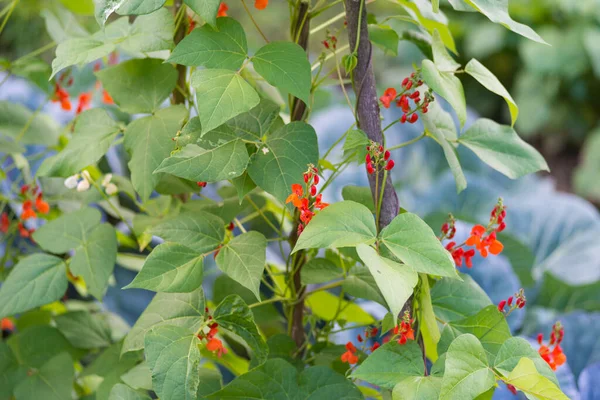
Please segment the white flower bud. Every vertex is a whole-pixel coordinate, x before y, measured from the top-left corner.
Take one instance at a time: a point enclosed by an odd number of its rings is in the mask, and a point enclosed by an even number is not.
[[[88,171],[87,170],[83,170],[85,171],[82,171],[82,175],[85,180],[89,182],[88,183],[92,181],[92,179]],[[89,185],[88,186],[89,188]]]
[[[112,179],[112,174],[110,173],[105,175],[101,183],[103,187],[107,187],[111,181]]]
[[[115,184],[111,183],[108,183],[105,187],[106,194],[110,196],[118,192],[118,188]]]
[[[77,187],[79,176],[80,175],[76,174],[65,179],[64,184],[68,189],[74,189]]]
[[[84,179],[77,184],[77,190],[78,192],[82,192],[87,190],[90,188],[90,184],[88,180]]]

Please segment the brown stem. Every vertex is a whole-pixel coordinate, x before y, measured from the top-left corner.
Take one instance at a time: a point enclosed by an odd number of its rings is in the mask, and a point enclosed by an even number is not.
[[[305,262],[305,251],[298,251],[292,260],[293,276],[293,284],[298,301],[294,306],[292,314],[292,326],[291,335],[298,349],[302,349],[306,339],[306,335],[303,322],[304,312],[304,302],[302,290],[301,275],[301,269]],[[293,36],[292,40],[298,39],[297,42],[305,51],[308,47],[310,20],[308,13],[310,7],[308,2],[302,1],[299,5],[296,22],[292,31]],[[298,98],[294,98],[292,103],[291,116],[291,121],[299,121],[304,118],[306,109],[306,104]],[[296,223],[290,236],[290,245],[292,249],[295,245],[297,240],[297,225]],[[303,351],[298,351],[299,358],[303,355]],[[298,268],[294,268],[297,264]]]
[[[185,104],[185,96],[187,93],[187,87],[186,80],[187,70],[186,66],[178,64],[176,67],[178,73],[177,86],[172,93],[172,104]],[[174,35],[174,44],[176,45],[185,37],[187,29],[187,21],[185,15]],[[174,15],[177,16],[183,4],[183,0],[174,0]]]
[[[383,144],[383,136],[381,124],[379,107],[372,62],[372,47],[369,37],[367,23],[367,4],[362,4],[362,15],[359,19],[361,8],[361,0],[344,0],[346,9],[347,27],[350,49],[356,48],[357,56],[357,65],[352,74],[353,87],[355,88],[357,100],[357,111],[358,125],[367,135],[370,140]],[[399,201],[393,185],[391,175],[387,174],[379,218],[379,229],[385,228],[397,215],[399,210]],[[376,178],[373,174],[368,176],[373,198],[377,200]],[[399,317],[403,316],[404,310],[412,310],[413,297],[411,296],[404,306]],[[358,47],[356,47],[357,35],[360,31]],[[379,181],[383,180],[384,175],[381,171]]]

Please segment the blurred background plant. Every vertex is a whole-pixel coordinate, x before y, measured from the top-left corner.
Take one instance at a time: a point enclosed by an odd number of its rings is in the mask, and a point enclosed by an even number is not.
[[[487,20],[479,13],[456,12],[447,2],[441,2],[443,13],[432,18],[438,30],[446,26],[453,36],[458,61],[463,65],[475,56],[495,74],[513,96],[521,111],[515,130],[542,152],[551,168],[551,173],[511,181],[486,166],[469,152],[461,151],[459,155],[470,186],[458,196],[451,173],[446,170],[443,153],[436,144],[426,140],[401,151],[394,174],[403,207],[424,217],[437,232],[449,212],[459,220],[457,237],[461,241],[474,223],[486,222],[498,196],[508,205],[507,229],[501,237],[506,249],[501,257],[489,259],[474,258],[474,268],[462,271],[470,274],[495,304],[524,287],[528,301],[525,312],[511,315],[509,322],[513,332],[534,341],[538,333],[548,336],[553,323],[559,319],[565,327],[564,349],[568,363],[557,371],[561,386],[571,399],[600,399],[600,393],[592,378],[600,376],[600,243],[600,215],[596,207],[600,202],[600,100],[596,95],[600,90],[600,5],[597,0],[526,0],[510,2],[512,18],[533,27],[551,46],[542,46]],[[8,23],[0,25],[0,100],[6,101],[0,109],[0,131],[9,127],[16,110],[6,103],[21,103],[33,110],[39,107],[62,124],[70,119],[57,105],[42,101],[55,90],[48,80],[55,45],[66,32],[75,36],[81,30],[96,31],[92,0],[1,0],[0,21],[12,13]],[[396,2],[377,0],[369,8],[380,17],[370,19],[371,37],[377,48],[373,54],[381,92],[409,73],[412,64],[424,58],[418,44],[430,41],[430,34],[415,27],[410,9]],[[353,120],[332,75],[332,85],[319,90],[311,121],[325,149],[346,129],[337,122]],[[470,106],[469,122],[479,115],[510,125],[510,111],[501,97],[492,96],[475,80],[465,76],[462,80]],[[132,324],[150,299],[149,292],[109,290],[106,305]],[[311,29],[322,32],[322,38],[312,34],[311,57],[314,61],[324,49],[321,41],[329,34],[346,37],[339,7],[332,7],[315,20]],[[352,166],[328,189],[325,196],[333,200],[351,196],[344,186],[367,186],[362,166]],[[275,1],[256,18],[267,36],[280,34],[280,18],[288,14],[286,1]],[[140,264],[122,252],[115,275],[117,288],[129,283]],[[415,137],[422,131],[418,125],[392,127],[390,147]],[[73,96],[93,84],[92,65],[77,71],[74,85],[68,89]],[[102,162],[106,170],[127,172],[123,151],[114,151]],[[270,330],[277,314],[269,307],[261,307],[254,313],[261,329]],[[214,280],[216,294],[236,292],[246,296],[245,289],[221,276]],[[252,24],[245,13],[231,1],[230,14],[247,26]],[[261,44],[258,32],[248,29],[249,47],[256,49]],[[405,10],[406,18],[382,19],[387,11]],[[514,398],[502,387],[493,398]],[[400,117],[392,111],[385,113],[386,122]],[[11,184],[10,173],[2,186],[5,192]],[[226,200],[232,194],[222,190],[217,194]],[[344,342],[356,333],[342,332]],[[64,11],[65,7],[77,15],[76,20]],[[336,21],[321,29],[319,22]],[[58,130],[49,121],[48,132]],[[35,159],[31,164],[33,171],[40,162]],[[124,119],[114,107],[109,110]],[[398,57],[383,57],[384,52]],[[374,306],[374,313],[383,311]]]

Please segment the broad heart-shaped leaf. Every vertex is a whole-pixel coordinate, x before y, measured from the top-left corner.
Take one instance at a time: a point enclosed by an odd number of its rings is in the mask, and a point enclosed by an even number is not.
[[[22,381],[18,385],[15,389],[15,398],[20,399],[30,399],[65,400],[71,399],[74,376],[74,372],[73,361],[68,353],[61,353],[48,361],[38,370],[34,370]]]
[[[419,274],[420,282],[420,289],[418,293],[418,301],[420,312],[420,317],[421,322],[419,325],[425,346],[426,352],[434,362],[437,358],[437,343],[439,342],[441,335],[438,322],[433,308],[430,289],[430,280],[426,274]]]
[[[78,38],[70,39],[58,44],[55,58],[52,62],[52,73],[51,78],[63,69],[70,66],[88,64],[113,52],[116,48],[115,44],[111,42],[104,42],[102,39],[94,36]]]
[[[93,228],[82,240],[80,246],[76,248],[75,254],[71,260],[70,269],[73,274],[82,277],[86,283],[89,293],[98,299],[102,299],[106,290],[109,279],[115,266],[117,250],[116,230],[109,223],[104,223]]]
[[[360,264],[355,264],[350,270],[343,282],[343,288],[347,294],[356,297],[374,301],[386,307],[387,307],[387,303],[384,298],[375,280],[368,267]],[[302,271],[304,273],[304,266]]]
[[[184,149],[165,159],[155,171],[157,173],[168,173],[180,177],[194,181],[215,182],[235,178],[241,175],[246,169],[249,159],[248,153],[245,144],[242,140],[235,139],[213,148],[204,148],[195,144],[188,144]]]
[[[399,345],[396,341],[392,341],[382,346],[366,358],[354,371],[350,377],[362,380],[375,385],[389,389],[393,389],[395,385],[408,377],[424,376],[424,366],[423,357],[420,347],[416,341],[412,340],[403,345]]]
[[[415,376],[406,378],[397,384],[394,388],[392,394],[392,400],[419,400],[438,399],[441,390],[442,378],[435,376]]]
[[[60,217],[48,223],[37,229],[33,235],[33,240],[45,250],[58,254],[64,253],[79,246],[86,236],[86,233],[98,225],[101,220],[101,213],[96,209],[88,207],[73,212],[64,214]]]
[[[473,151],[480,159],[493,168],[512,179],[516,179],[525,175],[542,170],[549,171],[547,163],[535,148],[522,140],[510,126],[501,125],[489,119],[478,119],[457,141]]]
[[[327,258],[313,258],[301,268],[301,280],[303,284],[313,284],[324,283],[336,279],[344,278],[344,271]]]
[[[375,24],[368,24],[369,37],[370,41],[374,44],[381,48],[384,52],[386,54],[397,56],[398,52],[399,37],[395,30],[394,30],[387,25]]]
[[[129,60],[96,72],[96,75],[106,90],[112,97],[117,105],[124,111],[131,113],[148,113],[155,112],[158,108],[175,88],[177,79],[177,71],[172,65],[163,63],[162,59],[145,58]]]
[[[447,278],[443,278],[437,281],[431,290],[431,297],[432,303],[436,316],[446,322],[456,321],[478,313],[483,308],[492,304],[491,300],[479,285],[468,275],[464,274],[460,274],[461,280]]]
[[[196,331],[202,324],[204,320],[204,309],[205,305],[204,294],[201,286],[193,292],[187,293],[158,293],[153,299],[141,315],[124,340],[121,352],[123,354],[128,352],[142,349],[144,346],[144,337],[147,332],[154,327],[165,325],[171,325],[178,326],[189,329],[191,331]]]
[[[457,277],[457,272],[450,254],[442,245],[431,229],[424,221],[414,214],[406,212],[395,217],[380,233],[381,242],[392,254],[418,272],[440,276]]]
[[[146,259],[141,270],[130,284],[124,288],[139,288],[151,290],[158,292],[173,292],[177,293],[194,291],[201,286],[203,279],[203,255],[194,250],[176,243],[163,243],[156,247]]]
[[[165,4],[166,0],[124,0],[116,11],[119,15],[140,15],[149,14],[159,9]]]
[[[375,319],[358,305],[350,301],[344,300],[340,300],[338,296],[326,291],[317,291],[306,298],[306,303],[314,315],[327,321],[343,321],[366,325],[375,323]]]
[[[441,356],[449,348],[450,344],[454,338],[464,333],[476,336],[481,342],[486,352],[491,364],[495,359],[496,355],[506,340],[511,337],[510,330],[505,317],[494,305],[490,305],[474,315],[461,320],[449,323],[444,329],[438,347],[438,352]]]
[[[108,400],[150,400],[151,398],[146,394],[138,391],[126,385],[121,383],[115,384],[110,392]]]
[[[268,353],[268,347],[265,341],[257,329],[252,312],[242,298],[237,295],[229,295],[218,305],[213,314],[214,320],[219,324],[219,328],[224,330],[243,340],[252,352],[253,358],[253,365],[260,365],[267,359]]]
[[[457,399],[455,400],[473,399],[490,389],[495,383],[494,373],[489,366],[484,348],[476,337],[469,334],[457,336],[450,346],[446,355],[445,370],[442,380],[442,385],[439,400],[446,400]]]
[[[261,98],[260,103],[249,111],[239,115],[227,122],[228,125],[238,137],[248,140],[259,140],[265,136],[278,116],[280,111],[280,106],[269,100]]]
[[[227,17],[217,18],[217,28],[215,29],[208,24],[194,30],[181,41],[175,48],[167,61],[178,64],[189,66],[203,66],[207,68],[211,68],[233,70],[239,69],[246,58],[248,49],[245,34],[241,24],[232,18]]]
[[[173,33],[175,29],[173,14],[166,8],[162,8],[150,14],[137,17],[130,27],[128,32],[123,41],[119,41],[119,45],[129,53],[143,55],[147,53],[163,50],[170,50],[173,45]]]
[[[446,47],[441,39],[439,31],[435,29],[432,35],[432,54],[434,62],[436,66],[439,70],[447,72],[454,71],[460,67],[460,64],[455,61],[451,55],[447,52]]]
[[[253,292],[260,302],[260,284],[266,261],[266,252],[267,242],[265,237],[260,233],[255,231],[251,231],[235,237],[220,249],[219,253],[216,258],[216,263],[219,268],[233,279]]]
[[[494,367],[504,375],[508,376],[514,369],[522,358],[527,358],[533,361],[535,367],[538,372],[554,383],[558,385],[558,381],[554,373],[546,361],[542,359],[538,352],[532,348],[528,341],[522,338],[514,337],[505,341],[498,353],[494,362]]]
[[[456,128],[453,120],[450,114],[441,108],[437,102],[434,102],[429,105],[429,112],[423,115],[423,122],[426,134],[431,137],[441,146],[452,173],[456,182],[457,192],[459,193],[467,187],[467,182],[458,158],[456,150],[451,141],[457,140]]]
[[[53,318],[58,329],[74,347],[85,349],[94,349],[111,346],[111,333],[110,328],[105,321],[87,311],[80,310],[64,313]]]
[[[187,116],[187,111],[183,104],[162,109],[152,115],[135,120],[129,124],[125,132],[124,146],[132,156],[128,164],[130,168],[132,184],[140,196],[142,201],[146,201],[161,178],[161,174],[154,174],[155,170],[170,153],[173,148],[173,138],[182,125],[184,120]]]
[[[535,299],[535,305],[544,307],[562,312],[570,312],[578,309],[589,311],[600,311],[600,281],[584,285],[571,285],[556,277],[551,272],[545,271],[543,281],[539,294]]]
[[[378,254],[376,250],[365,244],[359,244],[356,248],[359,256],[366,266],[368,267],[384,297],[392,314],[399,315],[405,303],[412,294],[415,287],[418,281],[418,274],[408,265],[403,265],[382,257]]]
[[[152,329],[146,334],[144,339],[146,360],[152,372],[153,389],[159,398],[167,400],[195,400],[200,378],[198,372],[201,355],[198,346],[201,342],[194,333],[183,327],[170,325],[163,325]]]
[[[299,98],[308,104],[309,103],[311,75],[311,67],[306,53],[298,44],[286,41],[268,43],[257,51],[252,58],[252,60],[255,70],[269,83],[274,86],[284,90]]]
[[[232,118],[242,113],[250,110],[258,104],[260,99],[254,88],[247,83],[239,74],[233,71],[222,69],[201,69],[195,71],[192,77],[192,85],[196,91],[196,97],[199,110],[199,116],[202,127],[202,132],[206,133],[226,122]]]
[[[149,366],[147,362],[142,362],[121,376],[121,379],[129,386],[135,389],[141,389],[152,390],[152,373]]]
[[[60,133],[57,124],[45,114],[39,114],[34,115],[32,111],[21,105],[7,101],[0,101],[0,132],[6,136],[12,137],[16,143],[29,144],[37,144],[49,146],[53,146],[57,143]],[[25,129],[24,133],[21,132]]]
[[[51,303],[61,298],[67,289],[66,266],[61,258],[45,254],[34,254],[23,258],[13,267],[11,272],[0,288],[0,319],[9,316],[27,311],[39,306]]]
[[[184,0],[184,3],[189,7],[197,14],[206,22],[215,28],[217,25],[217,15],[221,0]]]
[[[321,366],[314,366],[304,370],[299,374],[296,368],[283,359],[276,358],[269,360],[264,364],[238,377],[221,390],[208,396],[209,399],[222,400],[249,399],[280,400],[329,400],[336,398],[347,400],[360,400],[365,399],[356,386],[342,375],[329,368]]]
[[[513,99],[510,94],[494,74],[476,59],[471,59],[465,67],[465,72],[474,78],[488,90],[504,98],[508,105],[511,116],[511,125],[514,126],[519,114],[518,106]]]
[[[536,366],[532,360],[528,358],[522,358],[504,381],[508,384],[510,384],[527,394],[534,396],[534,398],[542,400],[568,400],[569,398],[561,391],[557,385],[537,371]]]
[[[94,164],[101,159],[110,147],[121,128],[109,115],[106,110],[99,108],[94,108],[81,113],[78,117],[75,124],[73,136],[65,148],[56,155],[44,160],[37,173],[38,176],[56,176],[67,177],[79,172],[85,167],[89,165]]]
[[[26,378],[28,369],[26,366],[20,366],[12,350],[4,341],[0,341],[0,399],[10,399],[13,393],[14,387],[21,381]]]
[[[547,44],[535,31],[528,26],[515,21],[511,18],[508,12],[509,6],[509,0],[462,0],[466,3],[473,7],[488,18],[493,22],[500,24],[513,31],[527,38],[540,43]]]
[[[375,242],[377,233],[374,218],[368,208],[358,203],[351,201],[342,201],[331,205],[316,214],[301,234],[294,248],[294,252],[302,249],[336,247],[352,247],[362,244],[369,245]]]
[[[248,172],[253,181],[264,190],[283,202],[291,192],[291,184],[302,184],[302,173],[306,171],[308,164],[316,164],[318,160],[318,145],[316,133],[311,126],[303,122],[291,122],[267,136],[266,143],[254,154],[248,167]]]
[[[12,335],[7,341],[19,363],[28,367],[38,369],[42,367],[48,360],[61,353],[66,352],[75,357],[81,357],[81,352],[72,347],[66,339],[57,329],[47,325],[32,325],[20,331],[18,335]]]
[[[110,15],[128,0],[94,0],[95,9],[95,13],[94,13],[96,20],[102,28]]]
[[[422,65],[422,72],[423,78],[427,85],[435,92],[445,99],[453,108],[456,111],[461,127],[466,123],[466,104],[463,87],[460,81],[452,72],[440,71],[432,61],[428,60],[423,60]]]
[[[456,53],[456,48],[452,34],[448,26],[448,19],[441,11],[435,12],[433,10],[432,2],[425,0],[398,0],[398,3],[401,4],[406,11],[408,15],[418,22],[426,30],[433,35],[436,28],[439,32],[442,40],[447,48]]]
[[[224,238],[225,224],[222,219],[214,215],[204,211],[197,211],[195,212],[183,213],[160,224],[154,227],[151,233],[162,238],[166,241],[180,244],[200,253],[207,253],[217,248],[222,242]]]

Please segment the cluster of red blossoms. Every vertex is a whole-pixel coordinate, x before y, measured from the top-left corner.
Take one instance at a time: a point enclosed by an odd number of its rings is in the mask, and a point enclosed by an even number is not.
[[[322,210],[330,204],[322,202],[322,194],[317,194],[317,188],[316,186],[319,182],[318,169],[314,165],[310,164],[307,171],[302,175],[305,183],[305,187],[299,184],[291,184],[292,192],[286,199],[286,204],[291,202],[300,212],[300,218],[301,222],[298,226],[298,236],[301,234],[305,227],[315,215],[314,209]]]
[[[522,309],[526,304],[526,298],[522,287],[514,296],[510,296],[508,299],[500,301],[498,305],[498,310],[503,313],[506,313],[506,317],[513,311],[518,308],[518,309]],[[516,301],[513,305],[513,301],[516,297]],[[505,309],[508,305],[508,310]]]
[[[383,145],[379,145],[375,142],[371,141],[370,145],[366,147],[367,153],[365,159],[365,163],[368,174],[378,173],[383,170],[389,171],[393,169],[395,165],[394,161],[390,159],[390,152],[384,149]]]
[[[399,335],[397,341],[400,345],[404,345],[409,339],[414,341],[414,332],[412,328],[412,325],[414,321],[411,317],[409,312],[406,311],[400,324],[395,327],[393,331],[394,339]]]
[[[225,2],[221,2],[218,10],[217,17],[225,17],[227,16],[227,12],[229,9],[228,5]],[[269,0],[255,0],[254,7],[259,10],[261,10],[265,9],[268,5]],[[190,32],[192,28],[191,27]]]
[[[331,49],[336,50],[337,46],[337,41],[338,41],[336,36],[331,34],[328,32],[326,39],[322,41],[323,46],[327,49]]]
[[[472,258],[475,254],[476,249],[483,258],[487,257],[490,253],[494,255],[500,254],[503,249],[503,245],[497,238],[497,234],[503,231],[506,227],[504,220],[506,213],[506,209],[500,198],[497,204],[492,211],[490,221],[487,227],[480,225],[475,225],[472,229],[469,238],[463,243],[458,245],[453,241],[447,243],[445,247],[451,254],[457,266],[461,267],[464,261],[468,269],[472,267]],[[442,225],[441,229],[442,233],[440,240],[453,238],[456,232],[455,223],[455,219],[450,214],[448,221]],[[464,251],[463,246],[472,246],[472,248]]]
[[[207,350],[217,354],[218,357],[222,357],[222,355],[227,353],[228,351],[223,345],[222,341],[215,337],[218,332],[218,323],[214,322],[205,326],[197,336],[205,345]],[[209,309],[205,307],[205,313],[209,314]],[[212,320],[212,316],[208,314],[208,321]]]
[[[538,334],[537,340],[540,345],[538,352],[542,358],[546,361],[553,370],[556,370],[558,366],[563,365],[567,359],[560,345],[564,337],[564,328],[560,322],[556,322],[553,326],[552,332],[550,335],[550,340],[548,346],[544,345],[543,342],[544,338],[542,333]],[[549,347],[555,346],[552,350]]]
[[[409,77],[404,78],[401,85],[402,89],[399,93],[395,88],[390,87],[385,90],[384,94],[380,97],[380,101],[385,108],[389,108],[392,102],[395,101],[397,106],[402,109],[403,114],[400,120],[401,124],[407,122],[414,123],[419,119],[417,112],[420,111],[424,114],[428,112],[428,106],[434,99],[431,89],[424,92],[424,100],[421,99],[421,92],[415,88],[421,87],[423,83],[418,74],[413,72]],[[410,101],[415,104],[411,108]]]
[[[43,195],[37,186],[23,185],[20,192],[21,198],[23,201],[20,219],[17,226],[21,237],[30,238],[35,229],[27,229],[23,223],[27,220],[37,218],[38,214],[47,214],[50,210],[49,204],[43,199]],[[0,217],[0,231],[3,233],[7,233],[10,227],[10,220],[7,213],[3,212]]]
[[[352,342],[347,342],[345,346],[347,351],[342,354],[341,357],[342,362],[347,362],[350,364],[354,364],[358,363],[359,359],[357,354],[358,350],[357,349]],[[365,334],[364,334],[366,338],[375,337],[379,331],[377,327],[373,327],[365,329]],[[378,349],[380,345],[377,341],[371,346],[370,351],[372,352]],[[365,341],[360,333],[357,337],[358,342],[362,343]]]
[[[15,325],[14,324],[10,319],[6,318],[2,318],[0,321],[0,330],[3,331],[12,331],[15,329]]]

